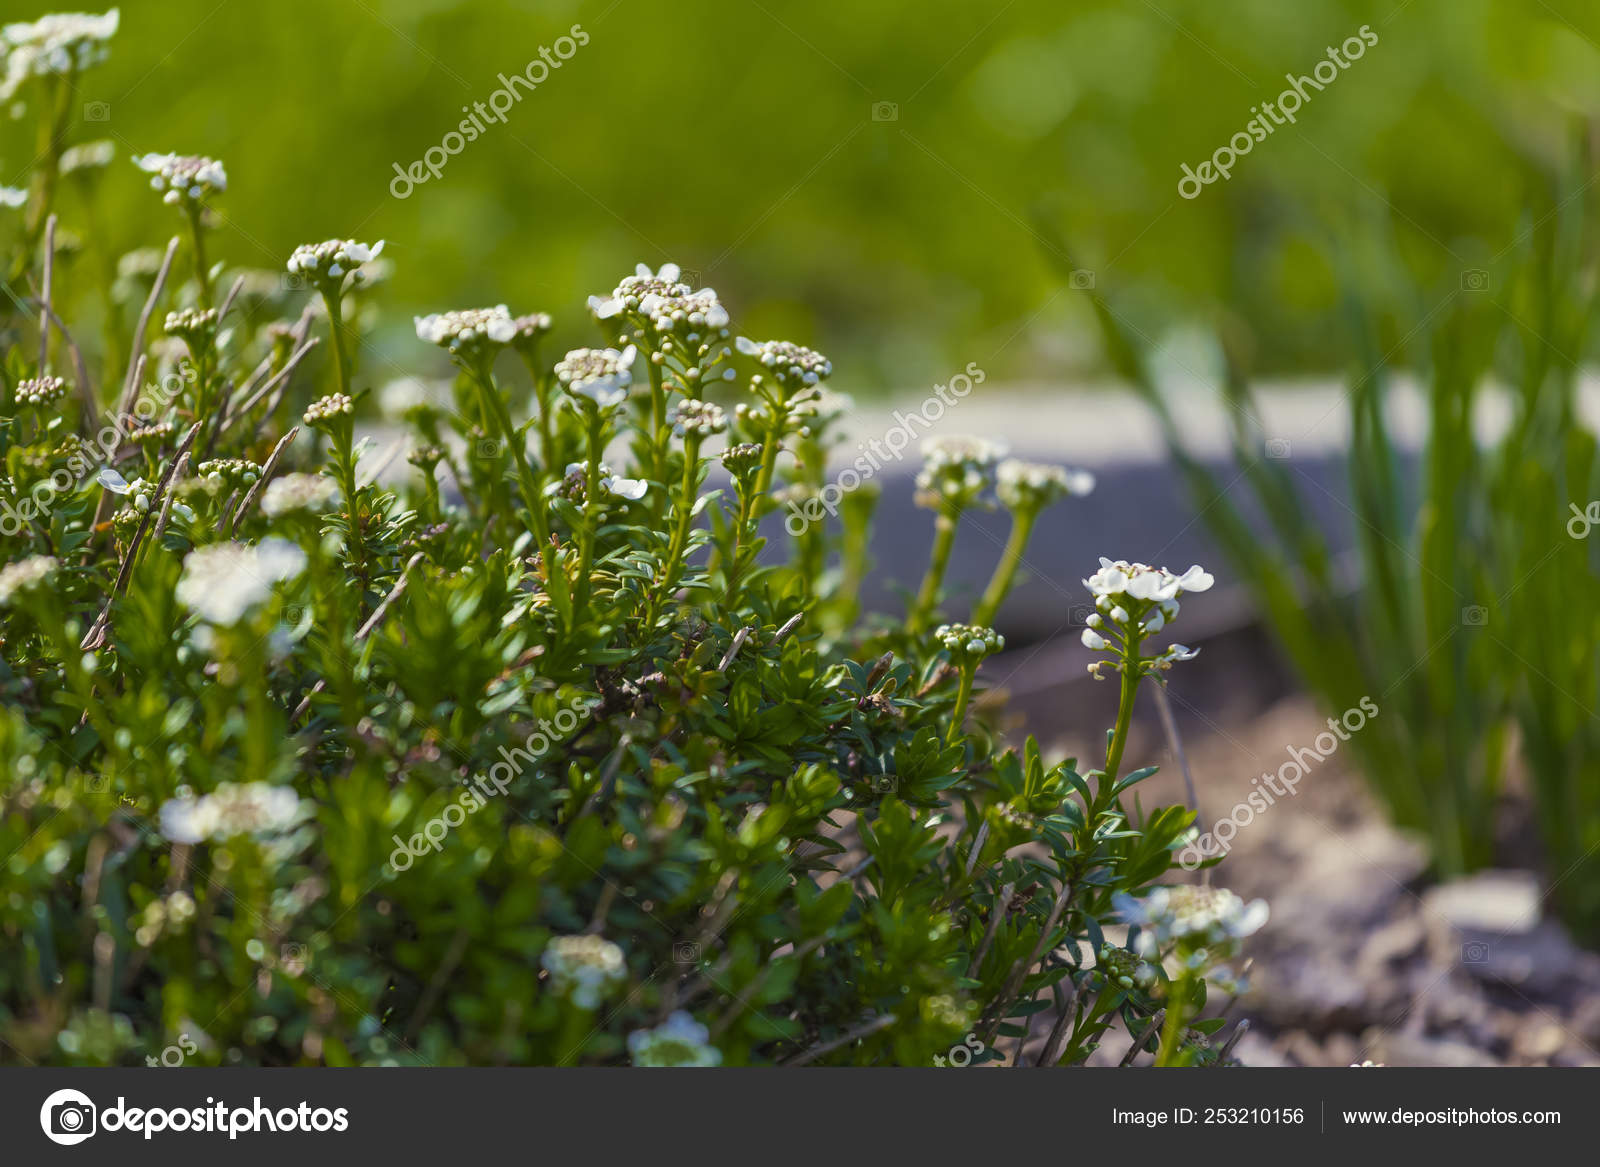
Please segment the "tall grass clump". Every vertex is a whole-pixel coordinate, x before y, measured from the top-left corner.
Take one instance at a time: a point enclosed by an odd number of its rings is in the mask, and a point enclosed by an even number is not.
[[[1348,558],[1336,557],[1310,503],[1327,493],[1289,460],[1271,455],[1241,350],[1226,331],[1219,342],[1233,465],[1219,472],[1193,451],[1134,332],[1102,297],[1094,300],[1108,350],[1119,372],[1154,410],[1190,494],[1305,683],[1329,711],[1349,709],[1368,696],[1385,710],[1352,739],[1363,771],[1395,822],[1427,837],[1440,874],[1464,873],[1496,863],[1510,776],[1524,771],[1552,892],[1568,922],[1592,939],[1600,934],[1600,539],[1588,534],[1600,512],[1600,475],[1592,417],[1580,411],[1579,383],[1597,302],[1592,202],[1575,186],[1562,190],[1518,234],[1526,243],[1494,271],[1469,271],[1399,326],[1399,337],[1386,336],[1375,296],[1353,275],[1344,302],[1352,360],[1343,403],[1348,429],[1348,508],[1356,545]],[[1397,397],[1406,387],[1396,365],[1408,366],[1427,411],[1425,438],[1415,457],[1391,433]],[[1506,415],[1497,431],[1482,426],[1498,404]]]

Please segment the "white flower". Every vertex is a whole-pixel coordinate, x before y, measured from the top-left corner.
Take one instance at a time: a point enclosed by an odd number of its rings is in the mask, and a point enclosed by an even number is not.
[[[580,1008],[596,1009],[609,991],[627,979],[627,971],[623,952],[617,945],[592,934],[557,936],[551,940],[541,957],[541,963],[550,975],[551,986],[558,994],[569,995]]]
[[[98,140],[71,147],[64,151],[60,159],[59,170],[64,174],[82,170],[104,168],[115,158],[115,146],[111,140]]]
[[[81,71],[104,60],[108,52],[106,44],[119,28],[119,10],[112,9],[101,15],[82,13],[53,13],[31,23],[10,23],[0,28],[0,50],[4,50],[5,72],[0,81],[0,100],[9,100],[28,77]]]
[[[1122,561],[1115,561],[1101,557],[1101,569],[1082,582],[1094,595],[1118,599],[1124,597],[1146,603],[1157,603],[1167,612],[1167,604],[1187,592],[1203,592],[1213,586],[1214,578],[1197,565],[1190,568],[1180,577],[1166,569]],[[1167,614],[1168,621],[1176,614],[1175,605]]]
[[[638,353],[634,345],[629,345],[622,350],[584,348],[570,351],[554,368],[555,375],[569,394],[591,402],[602,411],[618,407],[626,400],[632,380],[632,366]]]
[[[53,577],[59,567],[59,562],[55,557],[35,555],[16,562],[9,563],[0,569],[0,607],[9,605],[15,596],[35,589]]]
[[[624,278],[609,297],[590,296],[587,303],[598,319],[609,319],[626,311],[641,310],[646,298],[660,299],[685,297],[694,294],[688,284],[680,282],[681,270],[676,263],[666,263],[655,273],[646,265],[641,263],[636,266],[635,275]],[[715,293],[710,293],[711,300],[715,302]]]
[[[646,480],[630,479],[614,475],[601,478],[601,487],[609,493],[625,499],[635,501],[643,497],[647,493],[649,484]]]
[[[1091,473],[1081,470],[1069,470],[1055,466],[1030,463],[1015,459],[1007,459],[999,464],[996,471],[996,492],[1002,503],[1013,510],[1036,511],[1065,497],[1086,495],[1094,489],[1095,479]]]
[[[303,473],[290,473],[274,479],[267,485],[261,499],[261,510],[270,518],[297,511],[303,511],[315,514],[326,513],[339,503],[340,490],[333,481],[323,476]]]
[[[664,1024],[653,1029],[634,1030],[628,1037],[627,1042],[632,1064],[639,1067],[703,1067],[720,1065],[722,1058],[721,1052],[709,1043],[709,1030],[684,1011],[674,1011]]]
[[[114,468],[108,466],[100,470],[96,477],[96,482],[104,488],[115,494],[122,495],[129,493],[130,485]]]
[[[29,192],[25,189],[4,186],[0,186],[0,207],[15,209],[25,206],[29,198]]]
[[[924,463],[916,478],[915,504],[932,509],[962,510],[975,504],[993,481],[996,464],[1005,452],[1002,445],[986,439],[959,435],[928,439],[921,445]]]
[[[417,377],[404,377],[387,382],[378,393],[379,408],[384,417],[397,421],[402,420],[409,411],[419,406],[431,404],[448,399],[449,382],[436,382]]]
[[[676,406],[673,422],[673,433],[680,437],[691,435],[702,439],[727,430],[726,412],[719,406],[712,403],[693,399],[685,399]]]
[[[615,475],[603,462],[600,466],[600,483],[602,490],[611,495],[632,501],[642,498],[650,488],[646,480],[631,479]],[[544,493],[548,495],[560,494],[569,498],[581,498],[587,477],[587,469],[584,463],[575,462],[567,464],[563,479],[546,485]]]
[[[130,159],[134,164],[153,176],[150,183],[152,188],[163,193],[163,201],[170,204],[199,202],[209,195],[226,191],[227,177],[223,164],[216,160],[201,156],[150,153]]]
[[[234,541],[199,548],[187,554],[176,592],[177,599],[207,623],[225,628],[235,625],[270,596],[273,585],[298,575],[306,566],[306,556],[298,546],[283,539],[270,537],[253,546]]]
[[[23,380],[17,383],[15,394],[17,402],[22,405],[41,406],[51,406],[66,398],[69,392],[69,386],[63,377],[47,375]]]
[[[1107,646],[1107,642],[1101,635],[1090,628],[1086,628],[1083,632],[1081,638],[1083,645],[1093,650],[1104,650]]]
[[[517,324],[505,304],[489,308],[458,310],[414,318],[416,333],[420,339],[447,349],[453,356],[473,356],[489,350],[492,346],[510,344],[518,335]]]
[[[347,239],[334,239],[315,244],[304,244],[296,247],[286,264],[288,273],[304,275],[316,280],[340,280],[351,271],[377,258],[385,247],[383,239],[371,245]]]
[[[237,835],[279,832],[296,824],[308,810],[291,787],[263,782],[240,784],[224,782],[213,792],[198,798],[183,796],[164,802],[159,812],[161,834],[170,841],[192,845],[211,840],[223,840]]]
[[[1214,887],[1183,885],[1154,888],[1142,900],[1119,892],[1112,899],[1123,922],[1139,925],[1147,930],[1142,939],[1159,947],[1176,940],[1186,954],[1200,949],[1224,958],[1236,948],[1237,942],[1259,930],[1269,917],[1269,908],[1265,901],[1258,899],[1247,904],[1236,894],[1226,889]]]
[[[756,342],[741,336],[734,342],[740,353],[756,358],[781,383],[795,382],[807,385],[815,385],[832,374],[832,366],[829,360],[812,349],[786,341],[772,341]]]
[[[987,626],[959,624],[945,624],[939,626],[932,635],[936,643],[951,654],[954,662],[959,665],[976,662],[1004,649],[1005,641],[1003,636]]]

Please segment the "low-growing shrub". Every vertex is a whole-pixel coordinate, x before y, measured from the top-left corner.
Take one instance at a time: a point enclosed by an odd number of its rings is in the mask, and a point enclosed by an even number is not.
[[[382,480],[363,367],[383,244],[336,240],[295,249],[279,288],[210,260],[212,205],[228,184],[221,162],[172,154],[138,159],[184,227],[145,284],[138,318],[106,322],[132,337],[124,371],[73,340],[55,271],[58,148],[28,197],[16,262],[41,294],[7,319],[0,417],[6,513],[1,576],[0,1059],[67,1064],[207,1063],[282,1064],[889,1064],[1013,1060],[1030,1031],[1036,1063],[1081,1062],[1119,1021],[1145,1042],[1162,1016],[1161,1062],[1215,1061],[1205,988],[1261,914],[1219,893],[1158,889],[1193,820],[1183,807],[1141,811],[1121,762],[1139,686],[1191,652],[1152,641],[1211,577],[1105,561],[1087,582],[1102,613],[1086,638],[1121,682],[1120,713],[1095,766],[1004,748],[973,704],[982,662],[1003,645],[983,624],[938,623],[949,536],[996,485],[1020,527],[982,604],[985,623],[1003,602],[1037,512],[1090,484],[1049,467],[1003,466],[983,443],[944,441],[930,450],[918,497],[937,513],[940,549],[903,625],[857,619],[872,493],[852,491],[835,526],[812,524],[766,555],[761,521],[787,496],[819,489],[842,402],[823,387],[832,365],[808,347],[738,338],[716,293],[646,267],[591,304],[596,345],[553,354],[551,317],[492,308],[428,315],[414,330],[456,367],[437,395],[408,380],[379,394],[402,416],[412,474]],[[84,52],[22,88],[46,113],[95,54]],[[1134,918],[1130,950],[1107,943],[1103,924]],[[1158,957],[1183,956],[1175,981]]]

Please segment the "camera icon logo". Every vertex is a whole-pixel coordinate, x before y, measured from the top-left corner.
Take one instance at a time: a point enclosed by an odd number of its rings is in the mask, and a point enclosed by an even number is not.
[[[675,962],[682,964],[698,964],[701,957],[701,950],[698,943],[691,941],[681,941],[675,943],[673,947],[673,958]]]
[[[871,120],[875,122],[894,122],[899,120],[899,107],[897,103],[885,101],[873,102],[871,109]]]
[[[503,444],[499,439],[485,438],[477,441],[475,449],[478,457],[482,459],[491,460],[499,457],[503,448]]]
[[[1287,439],[1274,438],[1265,441],[1265,454],[1267,458],[1275,460],[1286,460],[1290,458],[1292,453],[1291,442]]]
[[[1068,626],[1075,629],[1088,627],[1088,618],[1096,613],[1095,605],[1088,603],[1081,603],[1070,606],[1068,610]]]
[[[897,776],[893,774],[877,774],[870,777],[870,788],[874,793],[883,794],[893,794],[897,789]]]
[[[85,103],[83,107],[83,117],[86,122],[107,122],[110,117],[110,104],[103,102],[96,101]]]
[[[1470,269],[1462,272],[1461,277],[1461,290],[1466,291],[1488,291],[1490,286],[1490,274],[1484,269]]]
[[[1069,278],[1069,287],[1074,290],[1093,290],[1096,286],[1096,274],[1093,270],[1080,269],[1071,271]]]
[[[1489,613],[1486,607],[1479,605],[1471,605],[1463,608],[1461,612],[1461,623],[1466,626],[1473,627],[1479,627],[1487,625]]]
[[[85,774],[82,780],[85,791],[89,793],[102,794],[108,792],[110,787],[110,777],[105,774]]]
[[[279,966],[286,974],[297,976],[304,972],[309,963],[309,949],[305,944],[291,942],[280,945]]]
[[[1462,963],[1477,964],[1486,963],[1490,956],[1490,947],[1488,943],[1479,941],[1473,941],[1462,944]]]
[[[292,292],[305,290],[311,286],[308,278],[303,272],[284,272],[279,274],[279,281],[283,290]]]
[[[97,1127],[97,1107],[85,1094],[73,1089],[62,1089],[52,1093],[45,1099],[40,1112],[41,1128],[48,1139],[60,1145],[75,1145],[95,1135]]]

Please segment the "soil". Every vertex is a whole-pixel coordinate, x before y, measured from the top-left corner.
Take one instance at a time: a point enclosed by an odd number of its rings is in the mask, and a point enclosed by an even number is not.
[[[1247,1065],[1347,1065],[1369,1060],[1391,1065],[1600,1065],[1600,955],[1580,949],[1545,909],[1549,877],[1539,869],[1523,803],[1508,798],[1500,869],[1444,883],[1431,876],[1425,847],[1391,828],[1364,786],[1349,751],[1333,750],[1297,786],[1238,829],[1226,859],[1211,871],[1212,882],[1270,903],[1271,920],[1248,944],[1250,987],[1228,1016],[1250,1022],[1233,1055]],[[1205,653],[1171,672],[1169,693],[1206,824],[1228,816],[1258,785],[1251,784],[1326,733],[1328,716],[1298,691],[1260,631],[1247,626],[1204,638]],[[1093,758],[1116,709],[1115,685],[1087,678],[1088,651],[1059,640],[997,657],[991,680],[1006,690],[1016,740],[1032,731],[1050,754]],[[1162,771],[1139,787],[1144,807],[1184,801],[1184,784],[1150,696],[1144,696],[1136,713],[1127,766],[1161,765]],[[1127,1047],[1120,1037],[1097,1054],[1115,1062]]]

